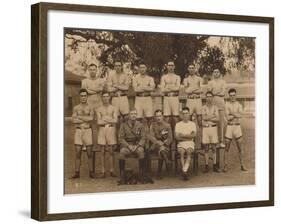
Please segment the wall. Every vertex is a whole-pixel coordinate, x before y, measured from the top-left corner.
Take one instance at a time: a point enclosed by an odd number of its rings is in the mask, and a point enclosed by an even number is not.
[[[2,223],[36,223],[29,218],[30,214],[30,95],[30,4],[37,2],[30,0],[23,1],[16,0],[12,1],[2,1],[1,10],[1,33],[0,37],[1,49],[1,67],[0,71],[2,79],[1,98],[1,164],[1,188],[0,192],[1,214],[0,219]],[[53,223],[131,223],[188,223],[251,223],[277,223],[281,216],[280,176],[281,164],[280,142],[277,135],[281,130],[280,116],[281,110],[278,100],[281,96],[281,90],[276,88],[276,113],[275,121],[276,140],[275,149],[276,167],[276,207],[222,210],[186,213],[169,214],[99,219],[73,220]],[[162,9],[237,14],[269,16],[276,16],[276,22],[275,31],[276,37],[275,50],[276,62],[280,61],[281,48],[280,43],[280,7],[278,7],[278,1],[270,0],[265,1],[259,0],[254,1],[236,0],[223,1],[219,0],[176,0],[170,1],[152,0],[148,1],[142,0],[94,0],[90,1],[84,0],[56,0],[56,2],[64,2],[86,4],[109,5],[128,7],[157,8]],[[276,63],[275,78],[275,83],[281,83],[280,74],[280,63]]]

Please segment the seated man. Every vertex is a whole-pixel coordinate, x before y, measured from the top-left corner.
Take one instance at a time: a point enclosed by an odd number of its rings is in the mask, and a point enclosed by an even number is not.
[[[160,158],[158,162],[158,165],[157,178],[160,179],[162,178],[161,173],[162,165],[164,160],[165,162],[169,172],[171,170],[171,166],[172,164],[170,159],[169,158],[169,153],[171,144],[173,139],[172,138],[172,130],[170,124],[164,121],[163,118],[163,112],[160,110],[156,110],[155,113],[155,122],[152,123],[148,137],[148,139],[152,142],[152,146],[150,147],[150,151],[157,151],[157,153],[159,153]]]
[[[192,121],[190,121],[190,112],[188,107],[184,107],[182,110],[182,121],[178,122],[175,127],[175,137],[178,142],[177,147],[177,149],[180,155],[180,158],[182,167],[182,171],[183,179],[186,180],[188,179],[188,171],[190,163],[191,158],[191,154],[194,150],[195,145],[194,140],[196,136],[196,124]]]
[[[145,169],[144,154],[144,149],[146,142],[146,132],[145,127],[141,122],[137,121],[137,113],[136,109],[132,109],[129,113],[128,121],[127,119],[123,124],[122,122],[119,132],[119,137],[118,135],[120,146],[120,150],[119,165],[121,178],[120,179],[120,184],[123,184],[123,177],[125,169],[125,160],[127,155],[133,154],[137,155],[139,162],[139,175],[142,182],[145,176],[144,173]]]

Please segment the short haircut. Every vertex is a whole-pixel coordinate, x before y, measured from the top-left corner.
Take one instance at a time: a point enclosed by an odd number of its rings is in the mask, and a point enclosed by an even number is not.
[[[82,92],[83,94],[85,92],[88,96],[88,91],[85,89],[83,88],[79,90],[79,96]]]
[[[220,73],[220,69],[218,68],[214,68],[213,71],[218,70]]]
[[[173,59],[171,59],[167,61],[167,65],[169,62],[172,62],[174,65],[175,63]]]
[[[213,92],[211,91],[207,91],[205,95],[205,96],[210,95],[214,96]]]
[[[139,65],[143,65],[147,66],[145,62],[143,61],[141,61],[141,63],[140,61],[138,65],[141,66]]]
[[[183,107],[182,110],[182,112],[185,111],[191,112],[190,111],[189,107]]]
[[[154,114],[156,115],[157,113],[161,113],[163,116],[163,111],[161,109],[157,109]]]
[[[192,66],[195,67],[195,64],[194,63],[190,63],[189,65],[188,63],[188,67]]]
[[[115,59],[114,62],[114,66],[116,62],[120,62],[121,66],[123,64],[121,60],[119,59]]]
[[[231,88],[230,90],[229,88],[228,94],[233,93],[235,93],[236,95],[237,92],[235,88]]]
[[[92,67],[93,66],[97,68],[97,65],[93,63],[92,63],[88,65],[88,67]]]

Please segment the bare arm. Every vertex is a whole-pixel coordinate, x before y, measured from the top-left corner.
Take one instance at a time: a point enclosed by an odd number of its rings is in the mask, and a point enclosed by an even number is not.
[[[138,79],[136,78],[134,79],[133,80],[133,87],[134,91],[138,93],[143,92],[144,92],[144,89],[141,87],[139,85],[136,79]]]
[[[173,83],[175,84],[170,87],[171,89],[171,91],[179,91],[180,85],[180,80],[181,82],[180,77],[181,76],[177,76],[176,81],[177,82]]]
[[[72,123],[76,124],[80,124],[84,122],[84,121],[79,118],[78,115],[76,108],[73,109],[72,119]]]
[[[170,87],[166,87],[166,84],[164,78],[164,74],[161,78],[160,85],[161,92],[166,93],[171,91],[171,88]]]
[[[127,91],[129,88],[130,82],[129,81],[129,77],[127,76],[125,76],[123,82],[120,84],[115,86],[116,88],[123,91]]]

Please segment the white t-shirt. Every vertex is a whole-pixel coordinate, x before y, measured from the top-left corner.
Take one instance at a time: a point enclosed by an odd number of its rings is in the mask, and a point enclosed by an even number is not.
[[[196,132],[197,130],[195,122],[191,121],[186,122],[182,121],[181,121],[177,123],[175,127],[175,132],[179,134],[191,134],[193,132],[197,133]],[[183,148],[187,148],[191,147],[194,148],[194,141],[192,140],[189,140],[185,141],[181,141],[178,143],[178,147]]]

